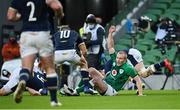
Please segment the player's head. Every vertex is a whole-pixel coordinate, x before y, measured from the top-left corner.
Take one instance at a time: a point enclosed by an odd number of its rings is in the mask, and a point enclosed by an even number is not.
[[[116,58],[116,62],[118,66],[120,66],[126,62],[127,60],[127,53],[124,51],[118,51]]]
[[[96,18],[93,14],[89,14],[86,18],[86,21],[87,25],[90,29],[94,29],[97,22],[96,23]]]

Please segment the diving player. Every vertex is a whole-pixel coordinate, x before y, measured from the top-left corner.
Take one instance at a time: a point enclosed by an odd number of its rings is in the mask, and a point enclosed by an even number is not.
[[[134,67],[140,76],[145,78],[151,75],[158,70],[163,67],[165,67],[170,71],[168,72],[173,73],[173,68],[168,60],[169,59],[166,59],[163,61],[159,63],[155,64],[152,65],[147,68],[145,68],[143,61],[142,56],[139,50],[132,48],[129,49],[123,50],[127,53],[128,63]],[[107,65],[105,65],[105,73],[109,71],[112,65],[112,60],[111,60],[107,62]],[[116,28],[115,30],[115,26],[111,26],[109,30],[109,32],[108,36],[112,36],[112,33],[115,32]]]

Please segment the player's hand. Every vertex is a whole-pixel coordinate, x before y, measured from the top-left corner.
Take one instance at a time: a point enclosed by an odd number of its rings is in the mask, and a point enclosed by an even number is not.
[[[28,91],[30,95],[35,96],[40,96],[41,94],[37,91],[31,88],[27,87],[26,88]]]
[[[137,89],[136,94],[139,96],[147,96],[143,94],[139,94],[139,91]]]
[[[84,56],[81,54],[81,58],[80,61],[81,63],[80,64],[81,68],[85,68],[88,69],[88,65],[86,60]]]

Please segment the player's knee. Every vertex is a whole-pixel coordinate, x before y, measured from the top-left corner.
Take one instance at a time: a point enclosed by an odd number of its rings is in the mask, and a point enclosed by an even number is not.
[[[97,85],[100,79],[97,77],[96,77],[92,79],[93,84],[96,85]]]

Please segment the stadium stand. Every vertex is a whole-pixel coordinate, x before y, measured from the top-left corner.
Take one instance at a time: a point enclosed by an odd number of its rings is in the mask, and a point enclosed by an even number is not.
[[[134,47],[140,50],[143,56],[145,65],[149,65],[153,63],[155,63],[161,61],[165,58],[167,58],[171,61],[173,61],[175,54],[177,50],[175,45],[171,45],[173,46],[169,49],[166,49],[166,54],[162,55],[160,50],[155,42],[155,33],[154,33],[151,31],[150,31],[146,33],[137,33],[135,40],[135,44]],[[180,25],[180,0],[152,0],[153,2],[149,6],[142,14],[143,15],[145,15],[149,17],[154,21],[156,21],[161,17],[168,17],[172,19],[172,20],[176,20]],[[127,35],[119,36],[118,35],[118,40],[120,41],[117,41],[115,47],[117,50],[125,48],[132,47],[131,42],[131,36],[126,34]],[[125,15],[126,14],[122,15],[122,13],[118,13],[113,19],[110,24],[108,24],[109,27],[111,23],[112,24],[120,24]],[[180,72],[180,71],[178,72],[179,74]]]

